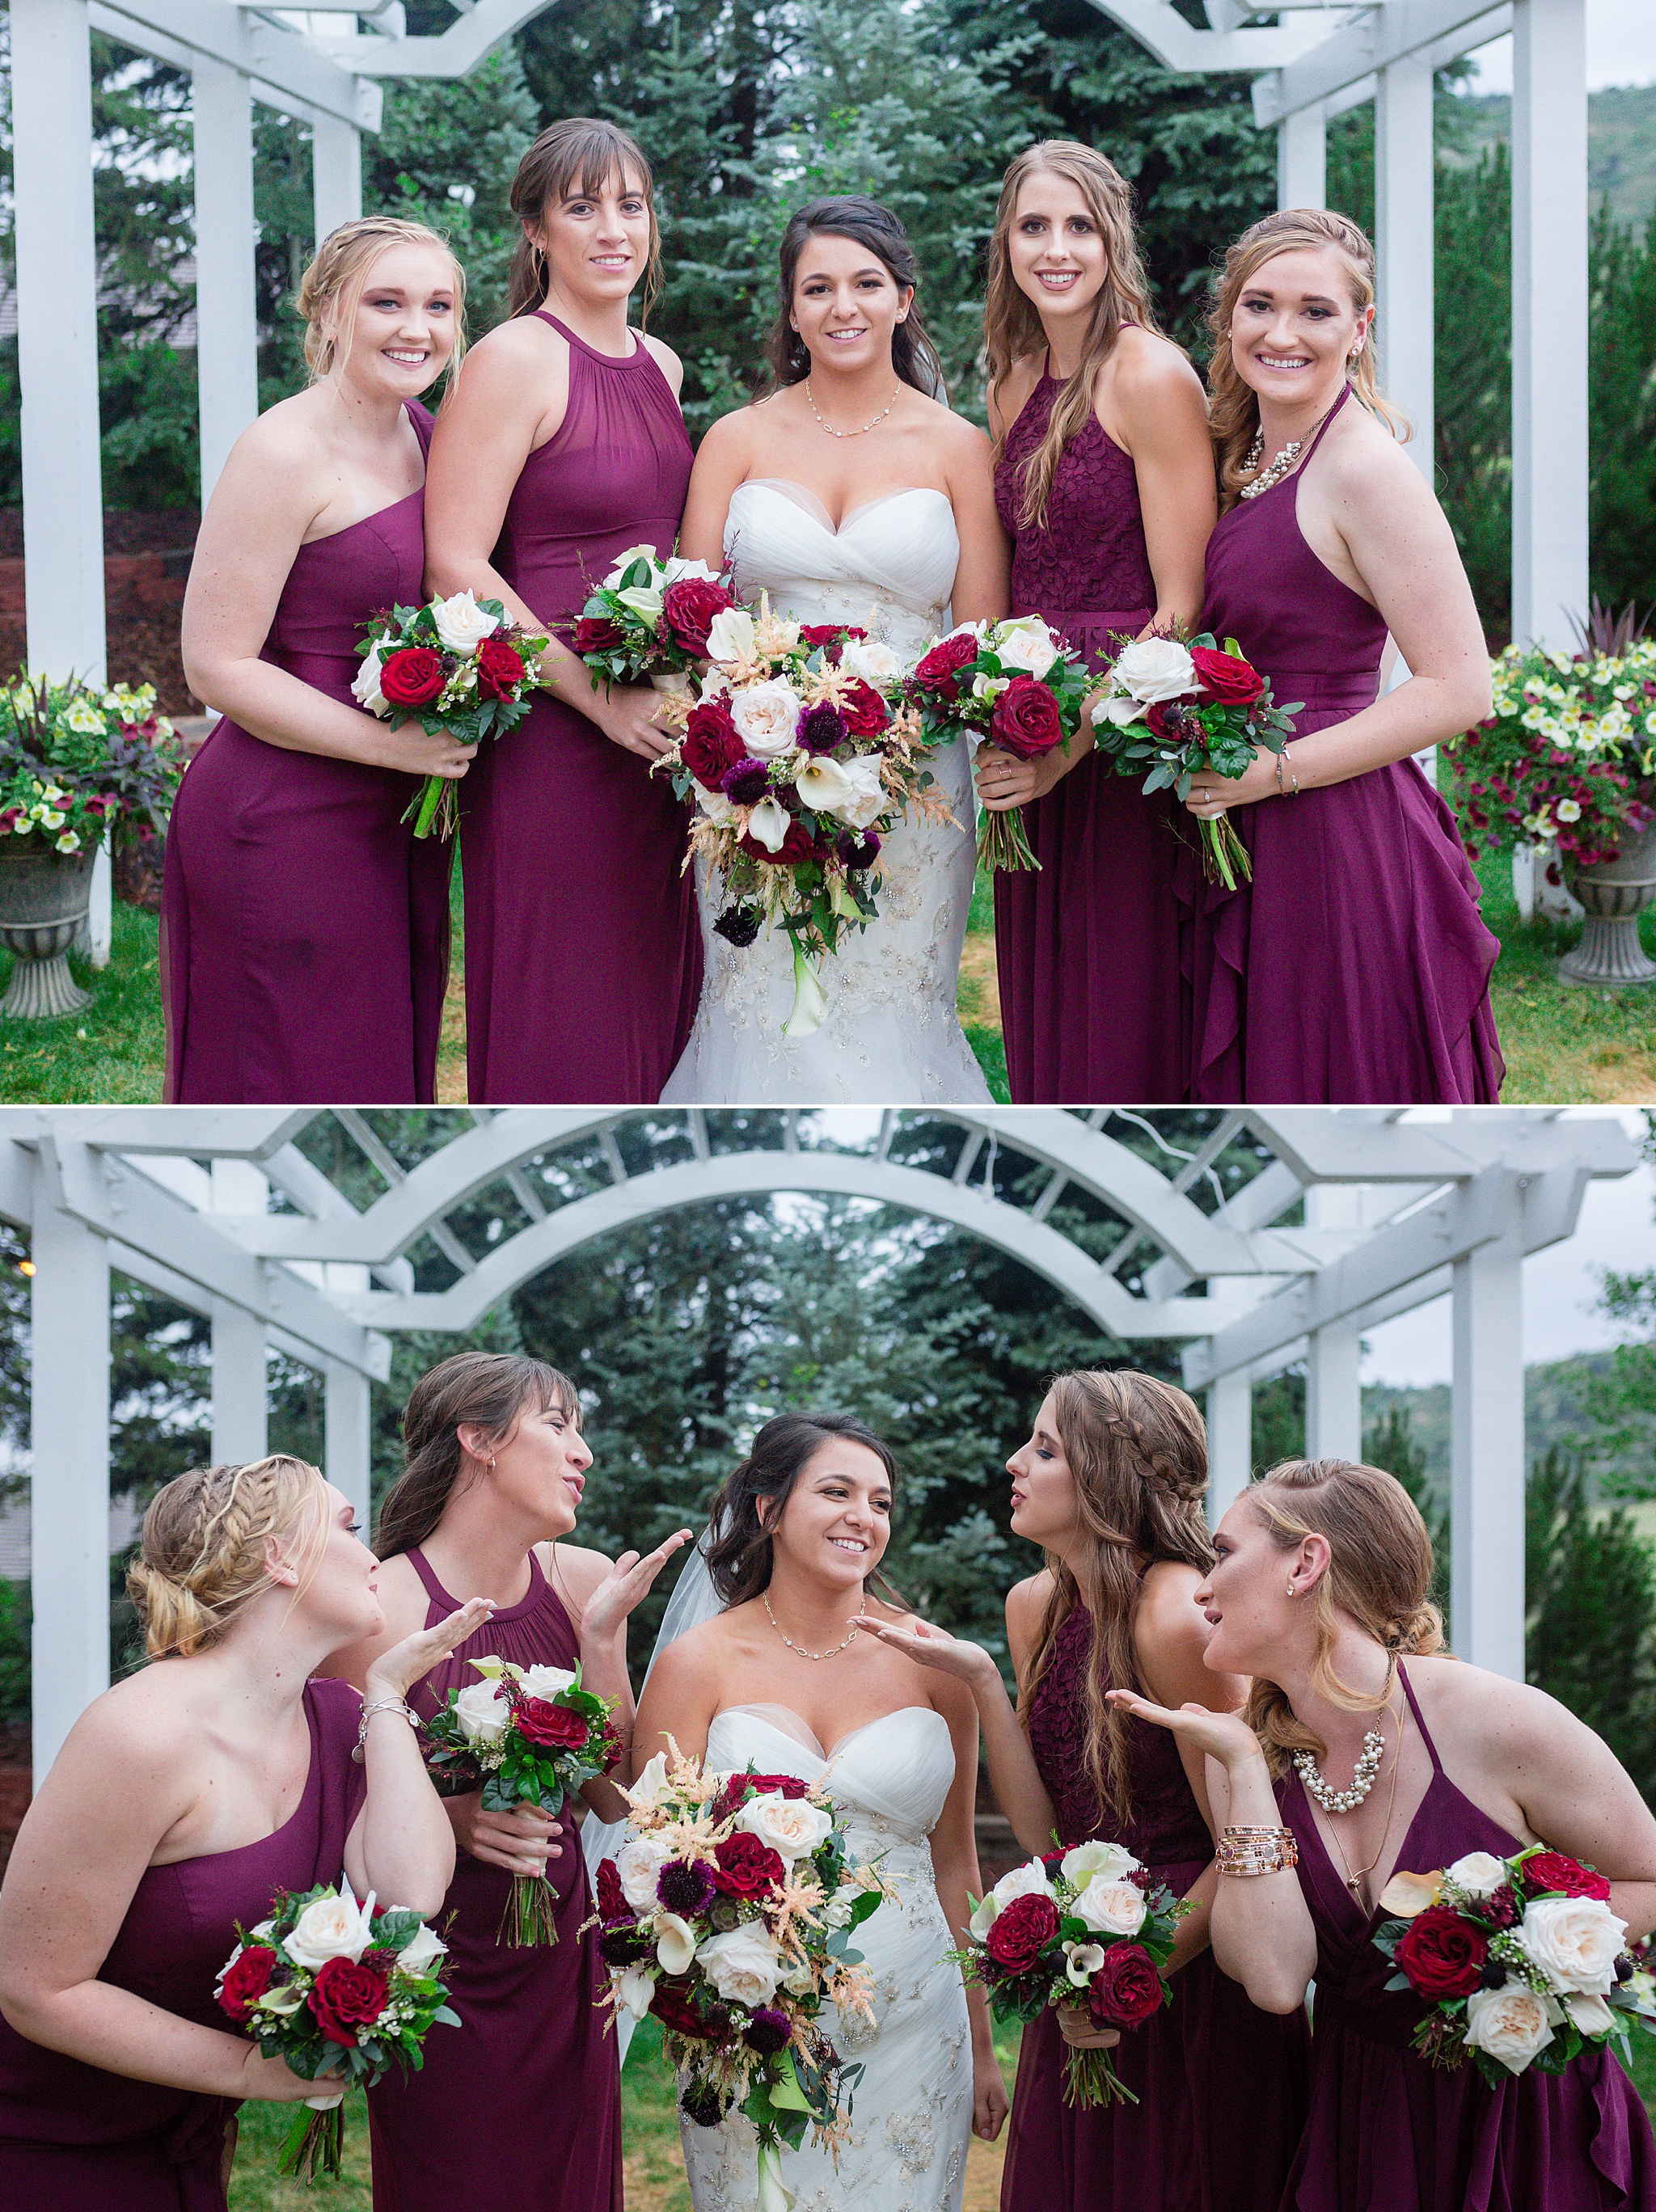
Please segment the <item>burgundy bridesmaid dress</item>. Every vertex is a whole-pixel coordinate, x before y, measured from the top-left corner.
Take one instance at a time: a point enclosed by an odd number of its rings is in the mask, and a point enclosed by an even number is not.
[[[1172,1103],[1180,1099],[1178,943],[1172,879],[1180,836],[1176,812],[1166,793],[1142,799],[1134,781],[1112,775],[1108,763],[1090,750],[1050,793],[1023,809],[1024,825],[1041,871],[994,874],[997,969],[1010,1092],[1015,1103]],[[1113,636],[1135,635],[1152,618],[1157,595],[1147,555],[1134,463],[1091,414],[1056,469],[1044,527],[1020,527],[1022,465],[1042,439],[1062,385],[1045,374],[1014,423],[994,475],[997,509],[1014,546],[1011,585],[1013,613],[1038,613],[1097,669],[1114,658]],[[1085,731],[1071,744],[1091,747]]]
[[[568,1816],[556,1832],[563,1853],[549,1863],[548,1876],[557,1893],[555,1946],[511,1948],[497,1935],[514,1877],[460,1850],[453,1884],[437,1922],[449,1947],[444,1976],[462,2027],[429,2039],[423,2071],[387,2078],[369,2094],[374,2212],[470,2212],[485,2203],[520,2212],[622,2212],[622,2153],[618,2049],[598,1999],[608,1984],[594,1931],[581,1932],[593,1909],[578,1832]],[[426,1716],[438,1709],[449,1690],[481,1680],[468,1661],[493,1654],[520,1665],[576,1666],[578,1643],[568,1613],[532,1553],[529,1591],[516,1606],[502,1607],[411,1692],[410,1703]],[[419,1549],[406,1554],[429,1595],[427,1626],[458,1610]]]
[[[415,840],[401,818],[418,784],[403,773],[268,744],[224,718],[208,736],[180,788],[166,839],[162,918],[169,1012],[169,1095],[176,1103],[431,1103],[435,1096],[435,1061],[448,964],[451,843]],[[362,663],[355,649],[373,612],[423,600],[423,492],[417,491],[348,527],[298,549],[261,657],[353,708],[350,684]],[[429,447],[433,417],[408,404],[423,451]]]
[[[25,2040],[0,2019],[0,2205],[26,2212],[225,2212],[237,2101],[125,2078]],[[363,1771],[352,1763],[362,1700],[345,1681],[314,1680],[305,1690],[312,1763],[298,1808],[281,1829],[250,1846],[146,1869],[98,1977],[190,2021],[228,2033],[231,2025],[215,2001],[215,1979],[235,1946],[234,1923],[251,1927],[266,1917],[274,1894],[340,1881],[346,1837],[363,1801]]]
[[[1305,2117],[1307,2038],[1303,2012],[1285,2019],[1260,2012],[1205,1950],[1173,1977],[1172,2003],[1122,2039],[1111,2055],[1120,2079],[1140,2101],[1081,2111],[1063,2102],[1065,2045],[1052,2010],[1023,2029],[1001,2199],[1002,2212],[1275,2212]],[[1028,1729],[1037,1762],[1055,1807],[1059,1836],[1066,1848],[1098,1836],[1121,1842],[1179,1896],[1188,1891],[1212,1857],[1212,1842],[1170,1735],[1135,1718],[1129,1721],[1133,1816],[1125,1826],[1103,1817],[1086,1776],[1084,1684],[1093,1634],[1091,1614],[1079,1605],[1060,1626],[1052,1660],[1037,1692]]]
[[[1300,1881],[1318,1938],[1310,2116],[1283,2200],[1283,2212],[1611,2212],[1611,2208],[1656,2208],[1656,2144],[1641,2098],[1617,2060],[1606,2051],[1580,2057],[1560,2075],[1531,2068],[1491,2089],[1470,2058],[1453,2072],[1437,2069],[1409,2046],[1426,2008],[1412,1992],[1385,1990],[1395,1969],[1371,1941],[1385,1913],[1365,1914],[1332,1865],[1297,1773],[1277,1784],[1283,1817],[1299,1841]],[[1440,1868],[1474,1850],[1509,1857],[1523,1845],[1470,1802],[1446,1774],[1403,1668],[1403,1690],[1433,1765],[1432,1778],[1396,1861],[1406,1871]]]
[[[701,944],[691,877],[683,873],[688,816],[669,785],[577,710],[543,694],[519,727],[484,750],[461,790],[469,1097],[475,1103],[654,1103],[687,1040],[701,988]],[[558,431],[529,455],[508,507],[495,564],[545,623],[572,620],[621,552],[642,544],[669,555],[679,531],[691,465],[691,447],[672,389],[641,337],[628,358],[605,356],[541,310],[569,346],[568,410]]]
[[[1495,1103],[1504,1073],[1488,990],[1500,945],[1478,915],[1478,890],[1450,811],[1412,757],[1326,787],[1237,808],[1229,818],[1251,856],[1253,879],[1231,893],[1205,882],[1194,846],[1184,848],[1178,875],[1190,1097],[1198,1103]],[[1347,720],[1374,702],[1387,628],[1379,613],[1328,569],[1306,543],[1296,519],[1298,479],[1327,428],[1326,422],[1298,471],[1222,517],[1207,549],[1205,629],[1236,640],[1285,705],[1305,702],[1295,731],[1302,736]]]

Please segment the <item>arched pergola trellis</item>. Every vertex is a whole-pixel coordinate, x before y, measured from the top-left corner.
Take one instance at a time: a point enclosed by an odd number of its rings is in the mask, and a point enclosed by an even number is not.
[[[1106,1340],[1179,1341],[1187,1385],[1207,1398],[1215,1510],[1248,1480],[1252,1383],[1300,1358],[1307,1363],[1307,1449],[1351,1456],[1361,1449],[1360,1335],[1366,1328],[1449,1291],[1453,1310],[1452,1605],[1457,1649],[1497,1670],[1521,1674],[1524,1652],[1522,1259],[1573,1232],[1587,1181],[1629,1173],[1639,1156],[1617,1119],[1546,1109],[1251,1109],[1214,1115],[1196,1152],[1174,1149],[1151,1115],[1119,1117],[1053,1109],[891,1109],[861,1142],[837,1141],[822,1115],[531,1108],[430,1117],[424,1157],[399,1156],[369,1118],[350,1109],[0,1109],[0,1218],[33,1237],[32,1500],[35,1759],[43,1772],[76,1716],[107,1682],[109,1272],[113,1267],[211,1317],[213,1456],[247,1459],[266,1448],[266,1349],[277,1346],[326,1376],[327,1472],[367,1515],[370,1383],[387,1375],[391,1332],[466,1329],[534,1273],[630,1221],[730,1194],[852,1194],[951,1224],[1014,1255],[1087,1314]],[[354,1206],[299,1145],[318,1118],[332,1118],[384,1186],[366,1206]]]

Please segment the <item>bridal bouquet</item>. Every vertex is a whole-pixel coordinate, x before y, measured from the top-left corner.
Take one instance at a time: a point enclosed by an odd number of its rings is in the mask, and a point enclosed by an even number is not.
[[[529,712],[531,692],[538,682],[536,665],[549,640],[530,635],[508,620],[500,600],[479,600],[468,590],[414,608],[399,607],[373,616],[365,641],[356,648],[363,659],[350,688],[359,704],[397,727],[412,718],[431,735],[446,730],[461,743],[475,743],[514,728]],[[415,836],[453,836],[458,820],[454,780],[434,775],[426,778],[403,818],[413,820]]]
[[[1032,2021],[1050,2004],[1068,2003],[1085,2010],[1098,2028],[1132,2029],[1155,2013],[1171,1996],[1163,1970],[1173,1948],[1178,1920],[1190,1908],[1163,1886],[1152,1887],[1143,1864],[1115,1843],[1098,1840],[1031,1860],[1003,1876],[977,1905],[969,1923],[970,1944],[952,1955],[986,1991],[995,2018]],[[1137,2100],[1117,2077],[1106,2049],[1068,2049],[1066,2063],[1066,2102],[1086,2107]]]
[[[1291,717],[1302,711],[1301,702],[1278,708],[1265,678],[1246,661],[1234,639],[1220,649],[1213,635],[1203,633],[1186,641],[1174,635],[1152,635],[1126,644],[1109,672],[1110,691],[1093,708],[1096,745],[1112,757],[1117,773],[1132,775],[1148,767],[1142,788],[1144,794],[1172,785],[1179,799],[1187,798],[1194,773],[1209,769],[1230,779],[1242,776],[1262,746],[1279,755],[1294,732]],[[1225,814],[1200,822],[1204,872],[1232,891],[1252,872],[1246,849]]]
[[[306,2102],[281,2155],[283,2172],[337,2176],[341,2169],[344,2091],[356,2082],[372,2087],[394,2062],[405,2070],[421,2068],[423,2039],[434,2024],[459,2025],[439,1973],[446,1947],[415,1912],[393,1907],[377,1911],[372,1892],[360,1906],[343,1879],[338,1891],[326,1884],[298,1895],[277,1893],[271,1917],[249,1931],[236,1925],[237,1946],[216,1978],[216,2002],[269,2057],[279,2057],[301,2077],[338,2087]]]
[[[930,646],[911,671],[907,684],[928,741],[945,742],[964,730],[975,744],[991,744],[1026,761],[1068,745],[1081,726],[1085,702],[1095,682],[1081,657],[1072,653],[1040,618],[1032,614],[994,624],[965,623]],[[990,869],[1031,870],[1040,868],[1028,842],[1019,807],[983,813],[977,854],[979,864]]]
[[[803,1037],[819,1028],[827,1003],[812,963],[835,953],[848,927],[860,930],[876,916],[880,842],[909,805],[933,820],[953,820],[925,766],[921,716],[902,699],[901,665],[891,650],[854,627],[801,625],[772,614],[764,600],[758,614],[728,607],[713,617],[706,642],[712,665],[697,700],[673,701],[683,735],[655,764],[697,808],[690,838],[691,858],[703,854],[721,877],[728,901],[713,927],[735,946],[752,944],[764,924],[779,925],[792,939],[795,996],[783,1034]]]
[[[1429,2008],[1413,2036],[1413,2047],[1434,2065],[1452,2070],[1470,2053],[1491,2087],[1534,2064],[1545,2072],[1561,2073],[1580,2051],[1616,2039],[1627,2048],[1631,2015],[1656,2028],[1656,1978],[1628,1954],[1626,1925],[1610,1909],[1610,1881],[1565,1854],[1535,1845],[1507,1860],[1482,1851],[1465,1855],[1440,1873],[1396,1873],[1379,1899],[1382,1909],[1397,1916],[1378,1929],[1373,1942],[1398,1970],[1386,1989],[1412,1990]]]
[[[609,1771],[620,1756],[621,1741],[609,1722],[613,1705],[581,1688],[579,1673],[539,1664],[525,1668],[492,1656],[469,1662],[484,1679],[463,1689],[450,1688],[442,1708],[423,1725],[427,1767],[441,1796],[460,1796],[480,1787],[484,1809],[505,1812],[520,1803],[532,1804],[555,1818],[588,1779]],[[517,1875],[500,1932],[502,1941],[517,1948],[556,1944],[555,1893],[544,1875]]]
[[[695,2123],[715,2127],[733,2108],[744,2112],[759,2133],[758,2212],[785,2212],[792,2199],[781,2183],[780,2146],[800,2147],[807,2123],[831,2149],[844,2135],[840,2102],[863,2069],[844,2063],[815,2023],[825,2004],[873,2020],[870,1980],[850,1936],[889,1893],[875,1868],[850,1862],[831,1799],[795,1776],[709,1771],[677,1754],[656,1754],[626,1795],[631,1806],[625,1842],[597,1870],[597,1910],[602,1952],[613,1973],[612,2000],[638,2017],[652,2012],[663,2026],[667,2057],[680,2075],[682,2111]]]
[[[624,552],[587,602],[573,629],[573,649],[593,672],[594,686],[660,680],[657,689],[688,689],[691,672],[709,657],[708,632],[715,616],[736,605],[726,580],[702,562],[674,557],[661,560],[654,548],[645,544]]]

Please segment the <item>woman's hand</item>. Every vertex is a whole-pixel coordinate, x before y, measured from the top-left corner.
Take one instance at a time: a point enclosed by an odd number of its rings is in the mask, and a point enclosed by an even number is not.
[[[649,762],[664,755],[676,741],[674,733],[662,726],[657,718],[665,702],[664,696],[648,685],[600,687],[575,702],[612,742]]]
[[[974,2051],[973,2070],[974,2106],[972,2132],[985,2142],[995,2141],[1008,2116],[1009,2106],[999,2063],[992,2048]]]
[[[556,1835],[559,1823],[538,1807],[520,1803],[508,1812],[484,1810],[480,1791],[443,1800],[458,1844],[472,1856],[517,1875],[544,1875],[549,1861],[563,1857],[565,1845]]]
[[[1120,2042],[1119,2030],[1096,2027],[1088,2011],[1078,2006],[1061,2003],[1056,2008],[1062,2035],[1068,2047],[1079,2050],[1108,2050]]]
[[[1031,760],[1021,760],[991,744],[979,747],[973,772],[980,799],[987,811],[1006,811],[1046,795],[1092,747],[1085,727],[1069,740],[1068,749],[1059,746]]]
[[[314,2095],[326,2095],[333,2087],[341,2087],[337,2079],[317,2081],[295,2075],[282,2058],[264,2057],[256,2045],[248,2044],[247,2057],[238,2069],[234,2082],[227,2085],[222,2094],[232,2098],[294,2104],[303,2102]]]
[[[990,1654],[982,1647],[921,1621],[910,1628],[869,1617],[862,1624],[863,1631],[919,1663],[958,1678],[976,1691],[979,1685],[1000,1679]]]
[[[410,721],[397,729],[382,731],[381,764],[397,771],[423,779],[434,775],[457,781],[465,775],[478,750],[476,744],[464,742],[445,729],[429,734],[417,721]]]
[[[1231,1775],[1264,1763],[1258,1739],[1240,1713],[1217,1711],[1200,1704],[1188,1703],[1175,1710],[1159,1705],[1130,1691],[1113,1688],[1105,1693],[1111,1702],[1135,1717],[1162,1727],[1221,1765]]]
[[[1277,781],[1277,763],[1280,757],[1266,748],[1257,749],[1254,760],[1240,779],[1227,779],[1209,769],[1194,774],[1184,804],[1191,812],[1202,820],[1215,820],[1233,808],[1283,795],[1283,788]]]
[[[582,1643],[606,1644],[618,1637],[629,1615],[647,1595],[666,1562],[693,1536],[691,1529],[679,1529],[647,1556],[630,1550],[622,1554],[587,1600],[581,1612],[580,1632]]]
[[[492,1615],[496,1601],[481,1596],[472,1600],[435,1626],[417,1632],[381,1654],[368,1668],[365,1680],[364,1703],[383,1698],[405,1698],[409,1691]]]

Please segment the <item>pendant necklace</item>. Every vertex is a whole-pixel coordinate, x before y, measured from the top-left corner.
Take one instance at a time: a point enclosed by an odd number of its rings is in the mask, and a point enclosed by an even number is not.
[[[813,1651],[796,1644],[781,1628],[772,1610],[767,1592],[761,1592],[762,1601],[771,1625],[788,1649],[813,1661],[825,1660],[845,1650],[855,1638],[866,1615],[866,1597],[847,1637],[841,1644],[822,1652]]]
[[[805,393],[809,409],[819,425],[829,434],[839,439],[864,434],[871,430],[890,413],[900,397],[903,387],[900,380],[886,407],[868,422],[855,428],[841,430],[829,424],[816,408],[812,392],[810,377],[805,379]]]
[[[1345,1885],[1359,1904],[1362,1902],[1361,1884],[1372,1874],[1384,1856],[1395,1810],[1395,1804],[1401,1760],[1403,1721],[1400,1714],[1398,1717],[1399,1734],[1388,1802],[1387,1816],[1375,1855],[1368,1864],[1354,1870],[1337,1831],[1330,1830],[1346,1870]],[[1365,1752],[1369,1742],[1378,1738],[1383,1746],[1384,1739],[1377,1729],[1365,1738]],[[1318,1802],[1324,1805],[1325,1810],[1333,1810],[1327,1798],[1319,1796]],[[1315,1778],[1324,1790],[1327,1786],[1319,1773]],[[1305,1770],[1300,1768],[1302,1781],[1305,1778]],[[1304,1758],[1309,1759],[1309,1754],[1300,1754]]]

